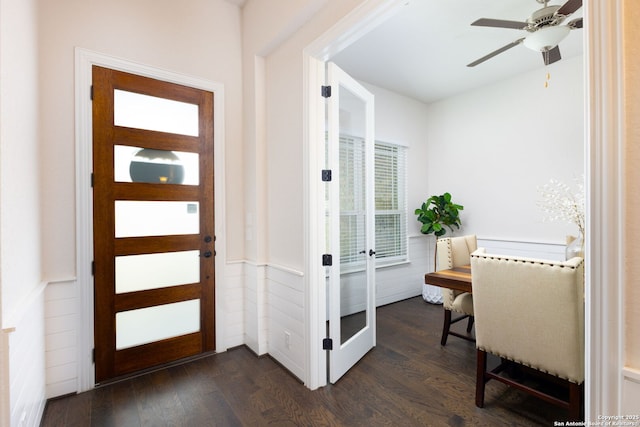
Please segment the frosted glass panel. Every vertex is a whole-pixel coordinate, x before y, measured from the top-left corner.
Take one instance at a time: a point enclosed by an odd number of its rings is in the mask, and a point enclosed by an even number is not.
[[[200,308],[199,299],[187,301],[116,313],[116,349],[118,350],[178,336],[196,332],[200,330]]]
[[[114,177],[116,182],[136,182],[159,183],[168,183],[190,185],[199,185],[199,155],[196,153],[143,149],[139,147],[116,145],[114,149]]]
[[[114,93],[114,124],[118,126],[150,130],[192,136],[198,136],[198,105],[135,93],[116,89]]]
[[[166,235],[199,234],[199,202],[143,201],[115,201],[115,238],[126,237],[155,236]]]
[[[200,251],[194,251],[186,251],[138,255],[120,256],[115,257],[116,289],[116,294],[200,282]]]

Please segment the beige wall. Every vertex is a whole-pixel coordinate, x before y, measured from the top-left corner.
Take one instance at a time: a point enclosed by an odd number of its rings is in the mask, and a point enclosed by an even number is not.
[[[463,230],[483,238],[564,244],[566,234],[577,235],[578,226],[562,221],[544,221],[546,215],[537,205],[540,199],[538,188],[553,179],[563,182],[575,189],[583,177],[585,168],[584,72],[583,55],[578,55],[558,62],[544,68],[525,73],[431,104],[426,118],[428,152],[423,165],[427,170],[424,198],[447,191],[465,208],[461,215]],[[545,88],[546,72],[551,75],[550,84]]]
[[[271,263],[303,271],[305,254],[303,236],[304,193],[303,130],[303,50],[312,42],[362,2],[358,0],[329,0],[307,23],[268,56],[265,61],[266,73],[266,122],[267,162],[269,166],[267,182],[268,200],[267,210],[268,234],[267,252]]]
[[[229,259],[241,259],[243,255],[242,238],[243,174],[241,128],[241,53],[240,12],[237,7],[222,0],[192,0],[177,2],[170,0],[114,0],[106,2],[75,0],[40,0],[40,95],[42,136],[41,141],[43,193],[43,268],[46,279],[64,280],[75,276],[75,197],[74,130],[74,48],[79,47],[154,67],[222,83],[225,87],[225,141],[215,141],[225,144],[226,172],[226,215],[227,255]]]
[[[37,0],[12,1],[0,0],[0,302],[0,420],[0,426],[19,425],[20,419],[24,419],[24,425],[37,425],[44,406],[44,344],[42,303],[40,217],[39,146]]]
[[[40,196],[38,162],[39,155],[38,138],[38,78],[37,13],[35,1],[15,2],[3,0],[0,4],[1,19],[0,46],[0,120],[1,124],[0,139],[0,257],[0,277],[4,326],[22,301],[40,285]]]
[[[244,144],[244,216],[245,221],[244,238],[245,259],[254,262],[263,263],[268,260],[267,247],[268,232],[267,225],[267,200],[270,193],[267,188],[268,158],[268,147],[266,139],[266,113],[265,58],[285,39],[307,22],[316,10],[324,4],[327,0],[283,0],[257,1],[249,0],[243,8],[243,38],[242,42],[243,56]]]
[[[640,255],[640,221],[638,221],[640,209],[640,148],[640,78],[640,31],[636,25],[640,17],[640,6],[636,0],[625,0],[624,5],[624,44],[625,124],[626,183],[625,196],[626,205],[625,210],[626,218],[625,223],[627,240],[625,250],[626,255],[625,264],[626,269],[625,310],[625,362],[626,366],[640,370],[640,303],[640,263],[638,259]]]

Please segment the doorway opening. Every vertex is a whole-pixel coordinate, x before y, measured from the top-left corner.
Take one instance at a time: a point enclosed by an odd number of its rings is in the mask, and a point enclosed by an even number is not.
[[[609,403],[603,396],[619,393],[619,372],[612,372],[611,365],[620,368],[620,340],[616,338],[621,324],[619,320],[612,322],[607,312],[619,312],[623,283],[617,270],[606,267],[613,254],[622,254],[622,233],[596,233],[601,229],[610,229],[607,223],[620,224],[613,211],[599,211],[595,206],[603,206],[600,202],[611,199],[606,194],[618,194],[623,185],[615,166],[622,158],[620,147],[606,141],[619,141],[622,93],[610,90],[621,78],[616,69],[620,56],[619,35],[608,34],[606,28],[619,20],[620,1],[617,5],[606,6],[590,0],[585,0],[585,8],[595,12],[586,17],[584,37],[585,90],[588,95],[585,110],[585,131],[588,234],[591,231],[586,250],[589,263],[586,275],[586,314],[587,334],[586,339],[587,377],[586,390],[587,414],[594,414]],[[324,113],[319,107],[322,101],[318,88],[323,81],[325,63],[331,56],[392,15],[405,1],[371,0],[363,4],[320,38],[305,49],[304,63],[305,93],[305,148],[307,190],[305,228],[307,285],[306,298],[307,305],[306,322],[309,339],[305,384],[312,389],[326,385],[326,366],[321,343],[325,333],[326,305],[326,287],[323,272],[317,261],[322,255],[324,235],[316,233],[324,227],[324,214],[321,201],[322,189],[316,181],[323,167]],[[612,344],[606,348],[617,350],[609,354],[604,354],[601,343]],[[615,283],[615,286],[595,286],[599,283]],[[605,64],[598,68],[593,64]],[[608,394],[597,390],[609,390]],[[595,409],[590,408],[590,399]],[[607,330],[613,338],[609,340]]]

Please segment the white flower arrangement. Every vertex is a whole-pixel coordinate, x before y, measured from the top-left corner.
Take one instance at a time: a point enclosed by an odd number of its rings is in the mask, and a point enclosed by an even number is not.
[[[583,181],[576,179],[576,188],[572,189],[569,185],[553,179],[546,184],[538,187],[538,191],[541,197],[538,203],[538,205],[546,215],[543,221],[562,221],[574,224],[579,228],[580,235],[584,236],[585,228],[585,197]]]

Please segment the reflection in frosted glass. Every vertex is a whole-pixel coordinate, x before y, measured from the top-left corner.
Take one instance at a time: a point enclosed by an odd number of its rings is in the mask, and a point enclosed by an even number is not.
[[[199,202],[145,201],[115,201],[115,238],[128,237],[155,236],[168,235],[199,234]]]
[[[150,130],[192,136],[198,136],[198,105],[135,93],[116,89],[114,93],[114,124],[118,126]]]
[[[116,256],[115,261],[116,294],[199,282],[200,263],[199,250],[189,251],[123,256]]]
[[[114,177],[116,182],[132,182],[132,178],[130,172],[130,165],[135,156],[142,148],[136,147],[117,145],[114,148]],[[178,159],[179,163],[183,165],[184,169],[184,176],[182,184],[187,185],[199,185],[199,157],[197,153],[183,152],[178,152],[174,151],[166,153],[173,153]]]
[[[200,330],[200,308],[199,299],[139,309],[116,313],[116,349],[118,350],[196,332]]]

